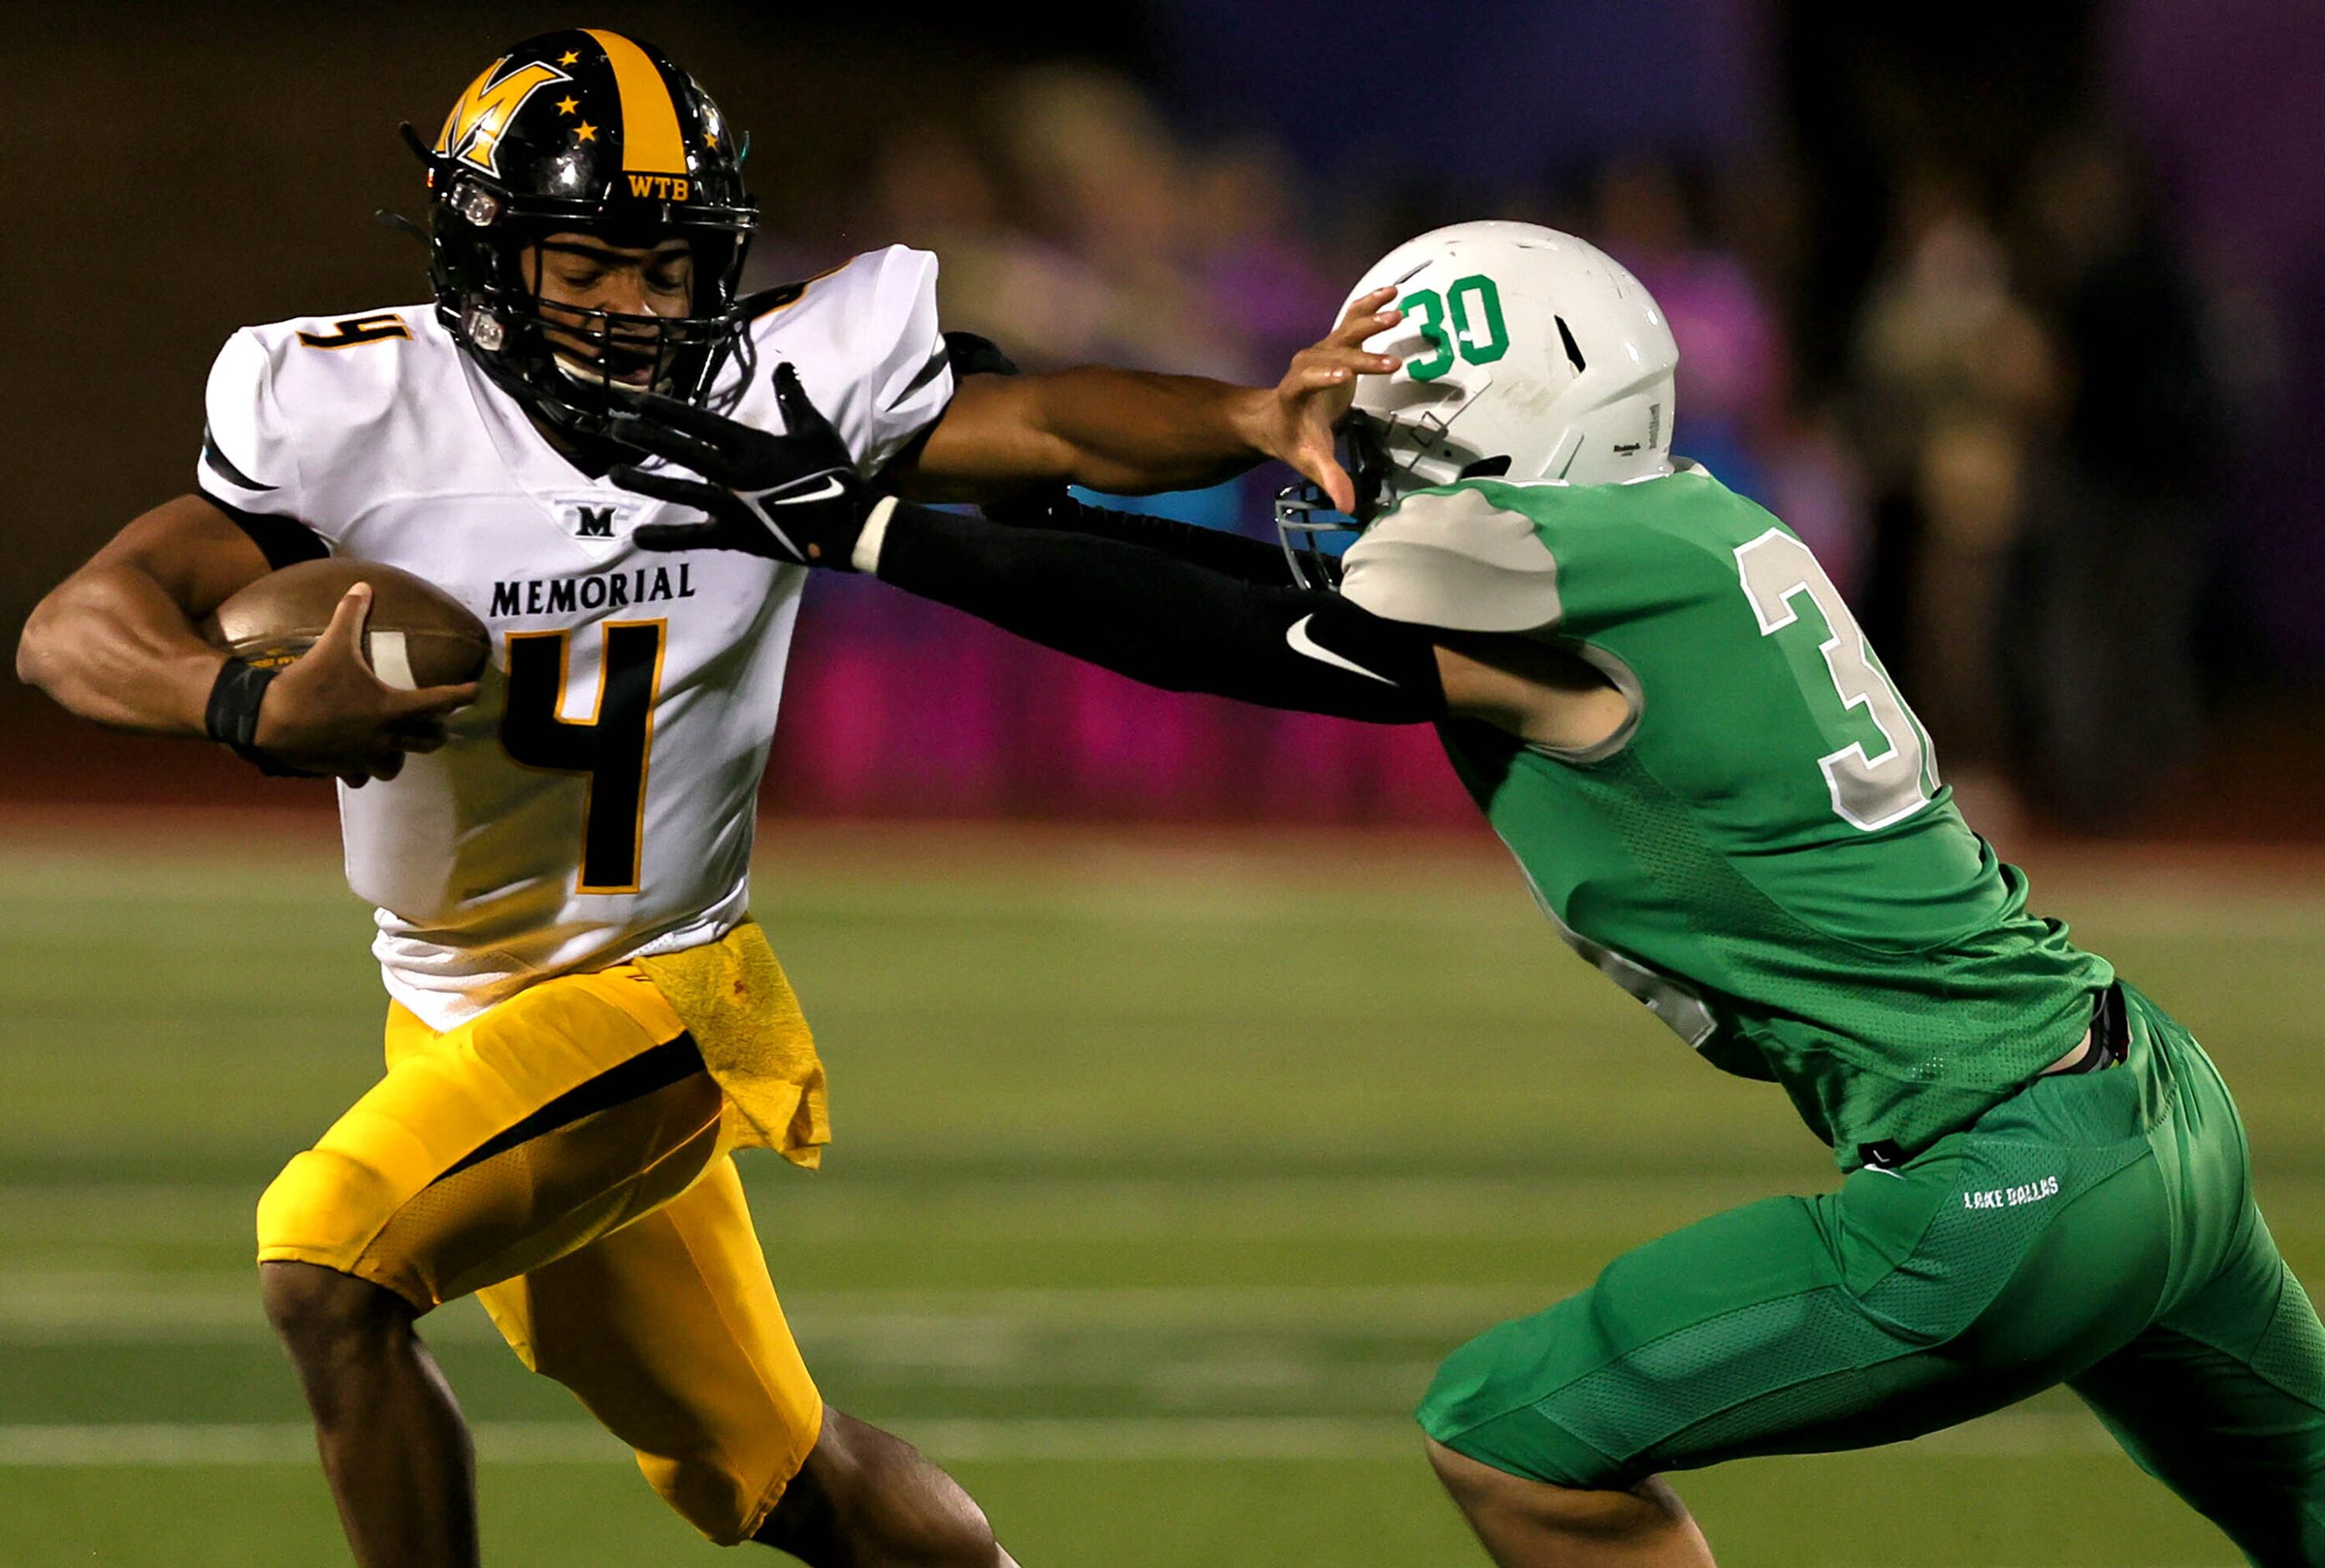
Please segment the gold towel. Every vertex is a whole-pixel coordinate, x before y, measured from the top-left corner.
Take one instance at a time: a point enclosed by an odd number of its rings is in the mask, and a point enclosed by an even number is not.
[[[774,1148],[793,1164],[814,1169],[829,1138],[825,1075],[809,1025],[760,927],[747,919],[718,942],[636,960],[692,1035],[708,1070],[739,1114],[744,1129],[736,1146]]]

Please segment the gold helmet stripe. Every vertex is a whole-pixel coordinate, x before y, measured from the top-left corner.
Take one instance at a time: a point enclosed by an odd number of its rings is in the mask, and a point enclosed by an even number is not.
[[[623,119],[623,171],[682,175],[689,172],[674,101],[657,67],[638,45],[623,35],[606,30],[584,29],[604,49],[615,76]]]

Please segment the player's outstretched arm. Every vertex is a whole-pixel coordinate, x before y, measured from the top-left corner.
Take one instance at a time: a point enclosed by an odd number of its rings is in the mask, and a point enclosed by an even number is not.
[[[1387,306],[1394,290],[1386,288],[1356,300],[1329,336],[1296,355],[1276,387],[1244,387],[1201,378],[1090,366],[1042,374],[968,376],[915,452],[892,465],[885,476],[902,494],[922,501],[985,501],[1012,493],[1030,483],[1065,481],[1118,493],[1144,493],[1209,486],[1272,457],[1319,484],[1344,511],[1354,506],[1354,486],[1335,454],[1334,426],[1348,409],[1358,374],[1393,373],[1399,360],[1364,350],[1364,341],[1403,318]]]
[[[1097,506],[1076,499],[1061,485],[1046,485],[1004,502],[987,503],[982,508],[988,518],[1018,529],[1060,531],[1098,536],[1144,546],[1246,582],[1283,587],[1297,586],[1283,547],[1219,529],[1184,522],[1171,518]]]
[[[42,689],[71,712],[102,724],[153,734],[199,737],[212,733],[213,704],[228,656],[199,637],[195,622],[270,569],[260,548],[215,503],[191,493],[174,499],[134,520],[36,606],[20,639],[15,664],[19,678]],[[443,742],[441,715],[475,699],[474,685],[400,691],[380,683],[363,659],[360,642],[370,590],[357,586],[314,647],[259,688],[252,747],[292,770],[337,775],[351,784],[395,776],[407,752],[433,750]]]
[[[1251,580],[1178,553],[1094,532],[1014,528],[980,517],[936,511],[891,498],[878,502],[853,549],[853,566],[904,590],[967,612],[1020,636],[1163,689],[1203,692],[1272,707],[1386,724],[1425,723],[1448,715],[1434,631],[1377,617],[1336,594]]]

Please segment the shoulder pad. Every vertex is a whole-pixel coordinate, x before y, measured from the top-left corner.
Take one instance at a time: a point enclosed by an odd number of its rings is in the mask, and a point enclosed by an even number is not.
[[[279,405],[279,417],[301,428],[366,424],[384,410],[412,377],[417,362],[459,352],[435,324],[432,306],[412,306],[339,317],[303,318],[245,328],[228,345],[241,345],[244,361],[251,360]],[[222,369],[231,355],[220,355]]]
[[[939,417],[953,394],[954,374],[939,325],[936,298],[937,259],[928,253],[897,245],[862,254],[815,279],[750,297],[746,302],[754,350],[763,366],[792,362],[813,403],[840,430],[864,473],[875,473]],[[770,429],[781,428],[763,375],[737,406],[736,418]]]
[[[217,499],[257,512],[303,514],[311,501],[308,487],[329,473],[348,444],[375,440],[379,422],[429,366],[443,367],[459,352],[433,319],[431,306],[413,306],[339,317],[299,318],[242,328],[230,337],[216,357],[207,383],[204,444],[197,472],[198,485]]]
[[[1342,594],[1363,608],[1388,619],[1459,631],[1526,632],[1553,627],[1561,618],[1557,562],[1526,516],[1501,506],[1476,485],[1463,484],[1414,493],[1373,524],[1343,556]]]

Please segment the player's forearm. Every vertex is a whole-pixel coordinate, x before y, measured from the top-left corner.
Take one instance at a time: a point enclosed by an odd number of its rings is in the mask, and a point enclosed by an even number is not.
[[[1237,474],[1270,454],[1264,445],[1273,392],[1201,378],[1098,367],[1084,367],[1039,375],[968,377],[908,469],[895,475],[904,493],[921,501],[979,500],[1009,493],[1031,483],[1063,481],[1121,493],[1144,493],[1206,486]]]
[[[132,565],[88,566],[47,595],[26,623],[16,653],[18,678],[41,689],[68,710],[101,724],[156,734],[203,737],[206,704],[226,657],[199,637],[184,611],[153,577]]]
[[[1240,474],[1268,455],[1259,442],[1273,391],[1238,386],[1206,378],[1085,366],[1039,378],[1043,425],[1071,450],[1073,471],[1062,476],[1088,487],[1127,494],[1204,487]]]
[[[856,565],[909,592],[951,605],[1027,639],[1163,689],[1203,692],[1277,708],[1392,724],[1431,722],[1446,713],[1432,641],[1423,630],[1376,618],[1338,595],[1246,581],[1141,545],[1090,534],[1016,529],[979,518],[885,502],[857,546]]]
[[[1287,587],[1295,586],[1288,558],[1282,547],[1218,529],[1181,522],[1174,519],[1098,507],[1074,499],[1061,486],[984,507],[988,517],[1014,528],[1063,530],[1098,536],[1156,549],[1184,561],[1251,583]]]

